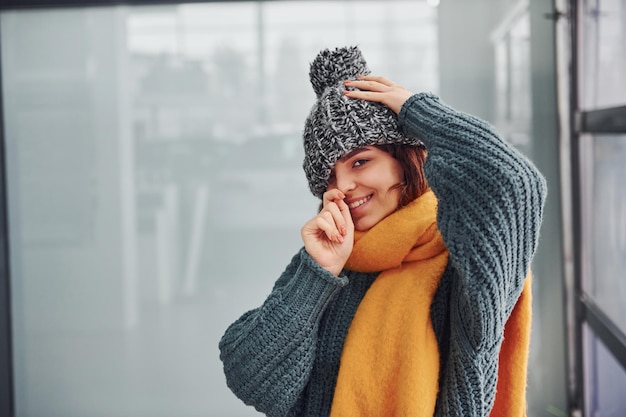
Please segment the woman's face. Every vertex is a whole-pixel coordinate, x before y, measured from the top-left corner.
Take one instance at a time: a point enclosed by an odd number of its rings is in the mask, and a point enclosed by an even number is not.
[[[327,189],[328,190],[337,188],[345,194],[345,201],[349,207],[356,231],[367,231],[388,215],[395,211],[399,203],[401,192],[396,186],[403,181],[404,176],[400,163],[388,153],[372,146],[368,146],[352,151],[338,161],[333,168]]]

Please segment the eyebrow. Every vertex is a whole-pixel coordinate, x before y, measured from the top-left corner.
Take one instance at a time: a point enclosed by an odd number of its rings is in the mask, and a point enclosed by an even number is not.
[[[352,157],[366,151],[370,150],[370,148],[368,147],[363,147],[354,150],[348,153],[339,159],[340,161],[344,161],[351,158]]]

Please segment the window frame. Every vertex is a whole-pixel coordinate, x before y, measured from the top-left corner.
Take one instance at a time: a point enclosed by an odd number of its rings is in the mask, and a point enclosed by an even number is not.
[[[584,231],[587,226],[584,219],[584,176],[591,156],[582,151],[584,141],[594,141],[594,135],[609,134],[626,134],[626,105],[612,107],[581,110],[582,71],[584,59],[582,45],[583,39],[582,26],[585,0],[555,0],[556,14],[561,21],[557,29],[557,48],[562,51],[556,70],[568,75],[568,82],[559,84],[559,109],[561,124],[561,139],[562,189],[564,233],[564,244],[570,256],[566,258],[566,271],[565,289],[568,341],[568,415],[586,417],[585,369],[587,365],[585,355],[585,325],[596,339],[603,344],[618,363],[626,370],[626,335],[608,316],[586,291],[584,284],[590,279],[588,266],[591,261]]]

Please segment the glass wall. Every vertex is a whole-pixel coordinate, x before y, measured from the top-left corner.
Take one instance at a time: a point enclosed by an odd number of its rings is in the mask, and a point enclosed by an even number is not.
[[[584,338],[585,342],[584,348],[585,372],[584,388],[585,392],[585,416],[602,417],[622,417],[626,408],[626,398],[623,393],[626,385],[626,370],[616,361],[615,357],[597,337],[589,327],[585,326]]]
[[[582,372],[579,383],[584,400],[582,407],[585,416],[609,417],[625,415],[626,411],[624,383],[626,376],[626,284],[623,271],[626,264],[626,195],[623,184],[626,171],[626,84],[623,74],[626,70],[626,0],[580,0],[577,4],[579,16],[577,20],[580,48],[577,62],[580,78],[576,80],[579,91],[576,104],[583,111],[579,118],[584,121],[581,135],[576,138],[578,160],[575,169],[578,173],[579,181],[573,185],[580,191],[580,213],[577,226],[581,229],[578,259],[580,287],[576,306],[581,313],[577,319],[583,331],[579,341]]]
[[[216,345],[227,325],[265,298],[279,274],[300,245],[299,228],[316,211],[317,202],[309,193],[302,170],[301,127],[315,96],[308,82],[308,64],[321,48],[359,44],[374,72],[384,74],[415,91],[439,91],[437,9],[424,1],[242,2],[179,5],[4,11],[1,16],[3,106],[10,229],[15,398],[17,417],[253,416],[259,414],[239,402],[225,385]]]
[[[584,282],[585,290],[621,330],[626,334],[626,280],[622,279],[626,264],[626,188],[622,185],[626,176],[626,135],[595,135],[584,137],[589,152],[588,156],[592,165],[588,171],[589,177],[584,182],[587,186],[584,192],[585,198],[585,212],[584,221],[590,259],[586,270],[587,278]]]
[[[626,42],[626,2],[622,0],[586,0],[581,2],[581,51],[585,59],[581,61],[581,73],[580,104],[582,109],[587,110],[624,105],[626,101],[626,71],[626,55],[623,50]]]

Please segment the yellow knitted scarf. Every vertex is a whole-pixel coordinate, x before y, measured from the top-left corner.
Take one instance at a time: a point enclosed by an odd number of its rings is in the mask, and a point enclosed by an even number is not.
[[[448,253],[436,224],[437,201],[432,191],[428,191],[405,207],[387,217],[367,232],[356,233],[353,251],[346,265],[346,269],[362,272],[381,272],[360,303],[345,340],[330,417],[376,417],[398,416],[433,417],[438,392],[439,350],[430,315],[430,307],[440,279],[447,264]],[[491,416],[525,416],[525,390],[530,324],[530,280],[526,281],[523,296],[514,311],[515,320],[507,322],[506,338],[500,353],[500,363],[505,360],[505,366],[499,369],[498,394]]]
[[[433,416],[438,389],[439,355],[437,342],[430,317],[430,306],[448,259],[448,253],[436,225],[436,199],[431,190],[405,207],[387,217],[367,232],[355,234],[354,249],[345,267],[350,270],[365,272],[382,271],[360,303],[345,340],[330,417],[375,416]]]

